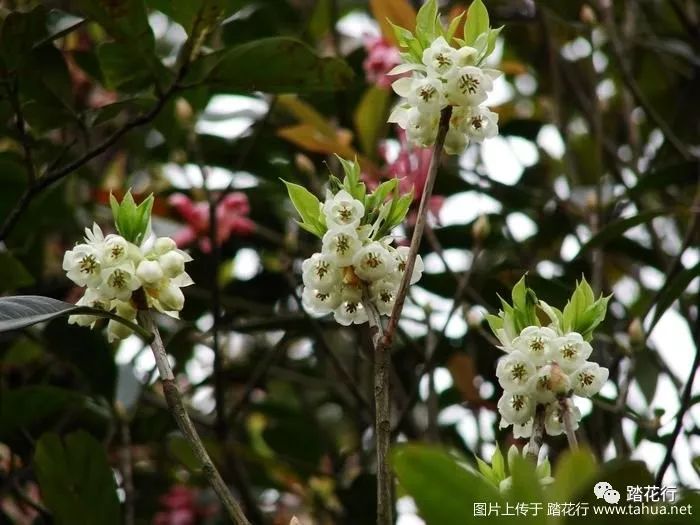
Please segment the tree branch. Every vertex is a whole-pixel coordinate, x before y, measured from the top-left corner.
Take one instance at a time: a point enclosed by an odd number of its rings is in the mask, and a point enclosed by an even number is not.
[[[362,303],[367,313],[372,339],[372,344],[375,349],[373,361],[375,415],[375,439],[377,466],[377,525],[392,525],[393,519],[392,477],[389,461],[389,456],[391,437],[391,417],[390,376],[391,360],[390,348],[379,344],[380,339],[384,336],[381,321],[381,316],[368,296],[368,292],[365,286]]]
[[[0,228],[0,241],[5,240],[11,231],[16,225],[21,215],[26,211],[34,197],[47,188],[78,169],[113,146],[120,138],[133,129],[149,123],[157,116],[173,94],[179,90],[179,82],[185,71],[184,67],[169,89],[160,95],[155,105],[147,112],[129,121],[98,145],[86,152],[78,158],[59,168],[54,169],[39,177],[30,184],[20,198],[17,204],[8,215]]]
[[[155,335],[151,346],[158,370],[160,375],[165,398],[171,413],[202,467],[203,474],[214,490],[222,503],[230,519],[237,525],[250,525],[237,501],[235,500],[209,456],[188,414],[177,385],[157,326],[150,311],[142,309],[138,314],[139,322]]]
[[[540,405],[538,404],[536,408],[531,436],[527,446],[526,455],[536,463],[537,463],[541,446],[542,446],[544,438],[544,423],[545,409],[544,405]]]

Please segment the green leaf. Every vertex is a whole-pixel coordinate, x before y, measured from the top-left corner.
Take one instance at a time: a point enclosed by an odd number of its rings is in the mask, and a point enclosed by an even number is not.
[[[302,186],[282,180],[282,182],[286,185],[289,196],[292,203],[302,219],[300,226],[311,233],[321,238],[325,232],[326,228],[321,224],[319,216],[321,215],[320,204],[318,198]]]
[[[429,46],[430,44],[439,34],[438,29],[439,25],[437,4],[436,0],[429,0],[423,4],[419,10],[416,17],[416,26],[415,33],[417,38],[423,46],[424,48]]]
[[[366,207],[366,212],[371,214],[379,209],[386,199],[398,186],[398,179],[395,178],[384,182],[377,187],[367,200]]]
[[[467,45],[475,47],[478,37],[485,33],[489,30],[489,14],[482,0],[474,0],[467,11],[467,18],[464,30],[464,39]]]
[[[155,47],[155,39],[148,21],[146,8],[143,0],[73,0],[79,9],[99,24],[115,39],[122,42],[135,52],[139,50],[143,56],[152,53]]]
[[[654,316],[652,322],[646,333],[651,333],[651,332],[663,315],[680,296],[687,290],[689,285],[696,277],[700,276],[700,262],[693,267],[682,270],[672,279],[667,281],[659,292],[656,302]]]
[[[352,197],[364,203],[366,192],[365,184],[361,180],[361,169],[357,159],[351,161],[344,159],[338,155],[335,156],[340,162],[344,172],[343,187]]]
[[[15,258],[8,252],[0,252],[0,293],[5,292],[23,287],[32,285],[35,280],[20,261]]]
[[[444,33],[445,40],[450,44],[453,39],[457,29],[465,13],[461,12],[460,14],[452,19],[447,29]]]
[[[116,489],[116,484],[104,450],[97,440],[83,430],[67,435],[63,443],[57,434],[51,433],[44,434],[37,443],[34,459],[34,464],[44,503],[50,510],[57,525],[119,525],[121,521],[121,511]]]
[[[499,35],[503,29],[503,26],[495,29],[490,29],[488,35],[486,48],[482,56],[482,60],[488,57],[492,53],[495,48],[496,42]]]
[[[35,432],[44,429],[68,410],[81,404],[82,396],[75,392],[47,385],[36,385],[4,391],[0,399],[0,440],[9,441],[17,437],[23,433],[31,435]]]
[[[567,450],[557,461],[554,476],[555,481],[551,488],[551,497],[552,501],[562,502],[577,501],[584,490],[584,488],[588,487],[595,478],[598,470],[596,465],[595,458],[589,450],[583,448],[576,451]]]
[[[120,203],[111,193],[110,196],[110,204],[114,218],[114,222],[118,232],[128,241],[138,245],[146,236],[150,229],[151,218],[151,214],[154,198],[152,193],[137,206],[129,189]]]
[[[46,9],[40,5],[28,12],[12,11],[4,18],[0,31],[0,56],[8,69],[14,69],[20,67],[26,60],[35,44],[41,41],[46,35]]]
[[[90,307],[76,305],[48,297],[27,295],[0,298],[0,332],[15,330],[21,329],[39,323],[49,321],[56,318],[80,314],[112,319],[126,325],[147,341],[151,340],[153,336],[141,327],[113,313]]]
[[[492,456],[491,461],[491,466],[493,471],[496,478],[499,482],[506,478],[505,466],[505,462],[503,456],[501,452],[500,447],[496,446],[496,448]]]
[[[105,42],[98,46],[97,54],[103,79],[107,88],[116,90],[118,89],[128,93],[136,93],[144,90],[152,83],[153,77],[149,71],[141,66],[139,58],[134,56],[132,52],[119,42]]]
[[[475,473],[466,469],[461,461],[441,450],[423,445],[410,444],[397,446],[392,456],[392,462],[401,487],[414,499],[419,509],[421,517],[430,525],[462,525],[473,522],[470,518],[474,516],[474,503],[483,502],[503,505],[503,499],[495,487]],[[489,518],[489,523],[506,523],[507,518]]]
[[[301,93],[338,90],[347,86],[353,76],[353,72],[343,60],[336,58],[320,57],[309,46],[298,40],[285,37],[275,37],[252,41],[229,49],[219,55],[218,60],[206,79],[206,84],[218,91],[263,91],[271,93],[283,93],[288,92]]]

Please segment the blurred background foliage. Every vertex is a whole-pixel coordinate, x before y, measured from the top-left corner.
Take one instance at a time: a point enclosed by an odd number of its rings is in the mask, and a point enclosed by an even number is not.
[[[180,323],[162,318],[162,331],[201,434],[253,523],[287,524],[294,513],[305,523],[372,523],[374,519],[371,353],[367,328],[342,328],[325,319],[311,319],[300,309],[298,268],[316,241],[296,226],[280,177],[322,193],[328,170],[339,172],[333,154],[359,158],[368,182],[400,173],[419,186],[421,152],[408,150],[386,120],[394,95],[369,74],[367,59],[387,18],[410,28],[417,6],[406,0],[191,0],[29,1],[2,1],[0,37],[0,294],[40,294],[73,301],[79,296],[61,270],[62,255],[94,220],[109,225],[108,196],[132,187],[137,195],[156,194],[153,230],[186,241],[195,259],[187,269],[194,279]],[[667,483],[697,489],[700,445],[700,389],[691,387],[698,367],[699,173],[700,6],[692,0],[555,1],[493,0],[486,2],[494,26],[506,24],[493,64],[506,73],[495,92],[501,136],[458,157],[444,158],[437,178],[435,214],[421,251],[428,270],[411,294],[393,353],[392,389],[396,439],[440,443],[471,461],[513,443],[511,433],[499,430],[495,406],[500,392],[494,371],[499,352],[480,320],[526,271],[529,285],[548,303],[562,305],[583,273],[598,291],[613,294],[608,318],[595,336],[593,358],[611,370],[610,382],[585,413],[579,436],[601,460],[633,456],[648,463],[627,463],[651,480],[663,462]],[[221,518],[216,500],[194,467],[194,459],[165,408],[151,356],[136,337],[112,347],[102,334],[58,321],[0,337],[0,523],[218,523]],[[434,516],[419,495],[440,477],[447,491],[469,487],[433,462],[435,478],[411,474],[410,454],[431,454],[408,449],[396,465],[403,482],[427,518]],[[420,523],[408,499],[399,504],[399,523]],[[566,445],[563,438],[549,438],[548,451],[554,464]],[[466,9],[468,2],[440,2],[451,17]],[[411,158],[403,172],[394,160],[403,153]],[[410,224],[397,235],[410,236]]]

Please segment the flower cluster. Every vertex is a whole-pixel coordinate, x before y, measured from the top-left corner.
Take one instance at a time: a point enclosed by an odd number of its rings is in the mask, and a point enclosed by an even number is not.
[[[179,247],[185,247],[197,242],[202,252],[207,253],[211,252],[209,203],[205,202],[193,202],[186,194],[176,193],[169,198],[169,202],[185,220],[187,224],[175,233],[173,237]],[[248,216],[250,212],[250,206],[247,194],[240,192],[227,193],[216,206],[216,219],[217,223],[216,240],[220,246],[232,236],[249,234],[256,228],[253,222]]]
[[[287,183],[291,199],[304,221],[301,226],[322,238],[322,250],[303,261],[302,270],[304,287],[302,295],[303,305],[308,312],[318,316],[333,313],[336,321],[342,325],[359,324],[369,321],[365,305],[371,302],[379,314],[390,315],[404,273],[409,249],[405,247],[394,248],[389,233],[404,218],[412,200],[411,194],[398,197],[398,181],[394,179],[380,184],[372,194],[366,195],[364,184],[359,181],[360,165],[340,159],[346,174],[343,183],[331,176],[331,185],[336,191],[327,190],[325,202],[321,203],[302,187]],[[411,285],[419,280],[423,270],[422,260],[418,256],[410,280]],[[393,192],[393,198],[386,199]]]
[[[587,360],[593,351],[591,346],[578,332],[571,332],[561,335],[550,327],[528,326],[509,345],[502,348],[508,353],[499,359],[496,374],[504,392],[497,405],[501,416],[501,428],[513,424],[515,437],[529,437],[537,404],[545,405],[544,425],[547,434],[554,436],[564,432],[560,397],[572,394],[587,398],[597,394],[608,378],[608,369]],[[574,405],[572,421],[576,429],[581,416],[580,411]]]
[[[452,105],[452,111],[444,147],[448,154],[460,154],[470,141],[479,142],[498,134],[498,115],[487,108],[484,104],[495,80],[501,75],[501,71],[480,67],[483,61],[493,49],[499,30],[488,29],[488,15],[481,2],[474,2],[465,25],[465,40],[454,38],[455,23],[445,30],[436,19],[437,12],[423,16],[429,21],[433,17],[433,23],[423,27],[423,35],[418,25],[415,39],[408,31],[398,28],[397,37],[408,52],[402,54],[404,61],[388,74],[395,75],[411,72],[411,76],[398,79],[392,85],[395,92],[402,98],[389,117],[389,121],[396,123],[407,132],[409,140],[418,146],[427,147],[435,143],[442,109]],[[475,35],[473,27],[486,27],[485,32]],[[433,1],[424,5],[425,10],[435,9]],[[415,47],[416,40],[430,45]],[[454,48],[451,42],[460,46]]]
[[[596,300],[590,287],[584,278],[578,285],[563,312],[537,299],[533,291],[526,288],[524,278],[512,289],[513,306],[502,300],[503,307],[498,316],[487,316],[490,326],[501,343],[500,348],[507,353],[498,360],[496,375],[504,392],[497,405],[501,416],[501,428],[513,425],[514,436],[526,438],[531,435],[534,418],[538,405],[544,408],[544,427],[547,434],[554,436],[564,433],[565,410],[575,430],[581,418],[580,410],[567,398],[577,396],[589,398],[598,393],[608,378],[608,369],[588,360],[592,352],[589,340],[595,327],[604,319],[609,298],[600,297]],[[536,312],[538,308],[550,321],[549,326],[541,326]]]
[[[132,294],[142,288],[149,307],[177,318],[184,305],[184,296],[181,288],[194,283],[185,270],[185,263],[193,259],[178,248],[171,238],[165,237],[145,236],[145,227],[136,226],[137,221],[147,225],[150,220],[150,206],[147,213],[134,219],[134,211],[144,212],[137,207],[127,207],[134,201],[129,194],[129,200],[119,213],[120,206],[116,204],[115,221],[123,227],[119,231],[129,231],[129,219],[134,226],[133,230],[140,233],[128,236],[135,240],[146,239],[137,244],[118,234],[105,235],[97,224],[85,229],[84,241],[65,253],[62,265],[68,278],[81,287],[85,287],[85,292],[76,304],[115,313],[122,318],[131,321],[136,320],[137,308],[132,299]],[[124,338],[132,333],[127,326],[111,319],[108,324],[108,339],[112,341]],[[95,315],[72,315],[68,322],[93,327],[98,319]]]

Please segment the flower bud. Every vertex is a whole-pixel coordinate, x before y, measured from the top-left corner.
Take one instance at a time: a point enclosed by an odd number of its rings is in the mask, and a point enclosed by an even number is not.
[[[164,274],[168,277],[172,278],[184,272],[185,264],[185,260],[183,256],[176,251],[169,251],[159,257],[159,262]]]
[[[164,278],[164,273],[158,261],[144,260],[138,265],[136,272],[137,277],[144,283],[149,284],[155,283]]]
[[[169,284],[160,290],[158,299],[164,308],[171,311],[180,311],[184,306],[185,298],[180,288],[170,282]]]
[[[160,237],[156,239],[154,246],[154,251],[159,255],[163,255],[166,253],[176,249],[177,246],[174,240],[169,237]]]
[[[474,223],[472,227],[472,234],[475,240],[479,241],[483,241],[489,236],[491,229],[490,222],[487,216],[482,214],[478,218]]]
[[[471,307],[466,313],[466,318],[467,324],[470,328],[474,329],[478,329],[481,325],[483,321],[484,317],[482,311],[478,308]]]
[[[628,334],[630,343],[633,348],[639,346],[644,343],[645,337],[644,329],[640,318],[636,317],[630,324],[628,328]]]

